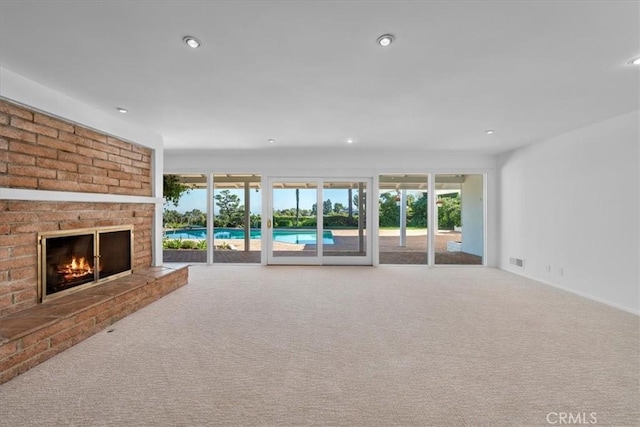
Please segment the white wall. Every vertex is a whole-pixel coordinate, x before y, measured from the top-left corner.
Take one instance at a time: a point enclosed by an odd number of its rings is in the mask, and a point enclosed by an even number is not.
[[[483,182],[483,175],[467,175],[462,185],[461,198],[462,245],[462,251],[468,253],[480,256],[484,256],[484,223]]]
[[[639,275],[639,185],[639,110],[560,135],[498,157],[499,189],[499,266],[503,269],[522,274],[634,313],[640,313]],[[509,257],[524,258],[524,267],[520,268],[509,263]]]

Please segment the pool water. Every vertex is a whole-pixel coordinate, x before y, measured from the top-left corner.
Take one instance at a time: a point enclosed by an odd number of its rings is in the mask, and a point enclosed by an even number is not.
[[[274,241],[286,243],[303,244],[316,244],[316,237],[317,233],[315,230],[293,229],[273,229],[273,235]],[[163,234],[166,238],[200,240],[206,239],[208,231],[204,228],[191,228],[189,229],[180,229],[167,231]],[[223,228],[216,228],[214,231],[214,239],[244,239],[245,233],[243,229]],[[324,244],[330,245],[335,243],[331,231],[324,231],[322,236]],[[249,235],[250,239],[261,239],[261,229],[251,229]]]

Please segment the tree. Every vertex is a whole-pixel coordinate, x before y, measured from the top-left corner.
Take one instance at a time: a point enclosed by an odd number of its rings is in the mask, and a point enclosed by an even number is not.
[[[423,193],[416,199],[414,199],[411,205],[412,217],[409,225],[413,227],[427,227],[427,202],[428,200],[427,193]]]
[[[397,195],[390,192],[381,193],[379,199],[379,225],[385,227],[397,227],[400,223],[400,209],[397,203]]]
[[[331,213],[333,209],[333,204],[330,199],[327,199],[327,200],[323,202],[323,214],[326,214],[324,215]]]
[[[333,212],[338,213],[342,213],[346,211],[346,207],[341,203],[337,202],[334,204],[333,211]]]
[[[453,227],[461,225],[461,200],[457,194],[452,197],[441,197],[440,199],[442,203],[438,210],[438,223],[439,227],[452,229]]]
[[[240,206],[240,199],[236,194],[231,194],[229,190],[222,190],[220,193],[215,195],[214,198],[219,209],[216,222],[218,226],[227,227],[233,227],[242,225],[242,217],[244,213],[244,208]]]
[[[165,209],[163,213],[163,226],[167,228],[179,228],[183,226],[185,222],[182,214],[175,210]]]
[[[191,189],[191,187],[187,185],[182,183],[178,175],[163,175],[163,196],[166,200],[167,203],[171,203],[176,207],[182,195],[188,193]]]
[[[184,218],[187,220],[187,224],[191,226],[196,225],[202,226],[206,226],[206,214],[198,209],[194,209],[184,214]]]

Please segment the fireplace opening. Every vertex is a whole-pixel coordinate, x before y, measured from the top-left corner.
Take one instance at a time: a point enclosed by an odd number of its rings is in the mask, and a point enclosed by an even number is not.
[[[133,226],[126,227],[108,227],[59,232],[39,233],[39,300],[42,302],[52,297],[56,297],[104,282],[131,273],[133,256]]]

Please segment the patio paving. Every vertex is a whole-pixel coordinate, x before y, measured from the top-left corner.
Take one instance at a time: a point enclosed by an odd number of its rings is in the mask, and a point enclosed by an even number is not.
[[[399,230],[380,230],[379,243],[380,257],[380,264],[427,264],[428,260],[427,247],[427,230],[407,230],[407,238],[404,246],[399,246]],[[482,257],[464,252],[447,252],[447,241],[460,241],[462,233],[454,231],[439,231],[436,235],[435,250],[435,264],[440,265],[482,265]],[[244,251],[244,240],[236,239],[219,239],[217,243],[227,243],[236,250],[215,250],[214,255],[214,263],[261,263],[261,240],[250,240],[250,251]],[[354,256],[363,255],[359,250],[357,230],[332,230],[334,237],[334,245],[329,249],[325,249],[325,255],[332,256]],[[199,263],[206,263],[206,252],[201,250],[163,250],[164,262]],[[275,242],[275,248],[278,256],[308,256],[309,252],[315,252],[315,245],[300,245]]]

